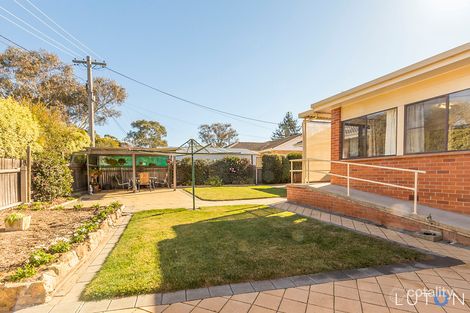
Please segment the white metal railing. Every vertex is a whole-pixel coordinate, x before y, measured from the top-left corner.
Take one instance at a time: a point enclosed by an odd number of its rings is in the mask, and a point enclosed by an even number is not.
[[[350,196],[350,180],[353,180],[377,184],[381,185],[409,190],[413,191],[414,196],[413,203],[413,213],[417,215],[418,186],[418,175],[427,173],[425,171],[384,166],[350,162],[344,161],[325,160],[312,158],[305,159],[296,159],[290,160],[290,167],[291,183],[294,184],[294,173],[300,172],[300,173],[304,172],[304,162],[306,162],[306,166],[304,184],[308,184],[310,181],[310,172],[320,173],[337,177],[344,178],[347,180],[347,196]],[[367,179],[356,177],[351,177],[350,172],[351,166],[365,167],[397,171],[413,173],[414,175],[414,186],[412,187]],[[346,165],[346,175],[344,175],[333,173],[329,170],[310,170],[310,161],[321,162],[326,162],[330,164],[342,164]],[[294,170],[294,163],[302,163],[302,169]]]

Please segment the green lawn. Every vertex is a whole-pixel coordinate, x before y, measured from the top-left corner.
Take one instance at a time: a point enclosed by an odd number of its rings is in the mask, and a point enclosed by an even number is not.
[[[224,186],[220,187],[200,187],[196,188],[196,195],[199,199],[204,200],[232,200],[255,199],[265,198],[282,197],[286,197],[286,189],[283,187],[261,186]],[[192,188],[185,188],[185,191],[192,193]]]
[[[331,225],[309,219],[287,212],[264,206],[246,205],[238,206],[208,207],[194,211],[183,209],[173,209],[144,211],[134,214],[119,242],[105,262],[101,270],[88,286],[82,295],[83,300],[95,300],[114,297],[178,290],[254,280],[261,280],[336,270],[357,268],[419,260],[426,257],[418,252],[384,240],[368,237]]]

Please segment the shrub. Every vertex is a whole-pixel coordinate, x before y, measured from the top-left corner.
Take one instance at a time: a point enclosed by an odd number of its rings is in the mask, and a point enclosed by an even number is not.
[[[55,210],[63,210],[66,208],[62,205],[57,205],[59,206],[56,206],[52,209]]]
[[[191,185],[192,175],[191,162],[191,158],[185,158],[177,161],[177,180],[180,184],[185,185]],[[194,160],[195,172],[195,181],[196,185],[201,185],[205,183],[209,177],[209,161],[200,159]]]
[[[30,277],[36,274],[37,272],[35,268],[31,264],[27,264],[22,267],[18,268],[15,273],[9,277],[9,280],[15,282],[25,278]]]
[[[35,156],[32,168],[32,187],[35,200],[44,201],[51,201],[58,197],[65,197],[70,195],[73,179],[71,172],[65,159],[60,155],[49,152],[43,152],[45,153],[40,153]]]
[[[31,210],[36,211],[43,210],[45,207],[43,202],[33,202],[31,206]]]
[[[50,263],[54,258],[55,257],[51,254],[41,249],[39,250],[38,250],[32,254],[31,255],[29,259],[29,264],[34,265],[32,266],[38,267],[42,265]]]
[[[14,222],[19,220],[23,218],[24,216],[23,214],[19,213],[12,213],[5,218],[4,223],[10,225],[14,223]]]
[[[282,157],[279,155],[271,154],[267,154],[262,156],[262,176],[263,182],[270,184],[279,183],[282,181],[283,171],[283,164]]]
[[[64,240],[60,240],[48,248],[50,249],[47,250],[52,254],[63,253],[69,251],[71,248],[71,244],[67,241]]]
[[[207,179],[206,184],[214,187],[218,187],[223,185],[223,183],[222,179],[218,176],[210,176],[208,180]]]
[[[28,204],[23,204],[19,205],[15,208],[18,210],[26,210],[30,207],[29,206]]]

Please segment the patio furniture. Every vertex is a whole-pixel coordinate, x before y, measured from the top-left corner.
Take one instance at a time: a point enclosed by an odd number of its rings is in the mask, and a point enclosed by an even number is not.
[[[132,184],[130,180],[126,182],[122,181],[123,182],[119,181],[119,180],[117,176],[113,176],[113,181],[118,185],[116,186],[122,187],[123,190],[126,186],[128,190],[132,189]]]
[[[152,177],[153,182],[155,187],[166,187],[164,186],[168,185],[168,173],[166,173],[164,178],[162,179],[157,178],[159,177]]]
[[[150,178],[149,173],[147,172],[142,172],[144,173],[139,173],[138,184],[139,190],[141,186],[147,186],[149,189],[150,190],[154,189],[153,182]]]

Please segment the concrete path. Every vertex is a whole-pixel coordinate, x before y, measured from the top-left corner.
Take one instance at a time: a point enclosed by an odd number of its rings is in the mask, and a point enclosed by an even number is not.
[[[124,229],[126,221],[118,228],[106,246],[83,272],[69,293],[62,297],[56,297],[50,303],[19,311],[24,313],[39,312],[49,313],[62,312],[84,313],[89,312],[105,312],[128,313],[132,312],[197,313],[219,312],[224,313],[267,313],[271,312],[298,313],[323,313],[327,312],[366,313],[403,313],[407,312],[432,313],[459,313],[470,312],[470,249],[442,243],[428,242],[403,233],[379,227],[352,219],[286,203],[280,203],[273,206],[311,218],[343,227],[371,236],[376,236],[392,241],[430,251],[443,256],[447,256],[461,260],[465,264],[443,268],[430,268],[424,265],[415,264],[414,267],[389,268],[387,273],[371,272],[368,277],[356,278],[348,271],[339,275],[326,275],[320,280],[313,275],[307,275],[308,279],[301,280],[289,279],[284,282],[284,286],[266,286],[265,282],[229,285],[228,289],[218,294],[210,291],[199,299],[189,300],[187,291],[163,294],[153,294],[93,302],[80,302],[77,297],[86,284],[98,270]],[[442,306],[438,304],[444,302],[445,298],[437,298],[437,304],[433,296],[422,294],[437,289],[452,292],[448,303]],[[251,288],[249,292],[239,294],[236,288]],[[178,299],[187,299],[180,303]]]
[[[96,203],[107,204],[113,201],[119,201],[124,204],[132,212],[152,209],[175,208],[192,208],[192,195],[181,189],[174,190],[172,189],[158,189],[153,191],[144,190],[136,193],[125,191],[117,191],[101,192],[91,196],[83,196],[82,201],[84,205],[88,205]],[[272,198],[245,200],[219,201],[207,201],[196,199],[196,207],[247,204],[263,204],[268,205],[281,202],[285,202],[286,198]]]

